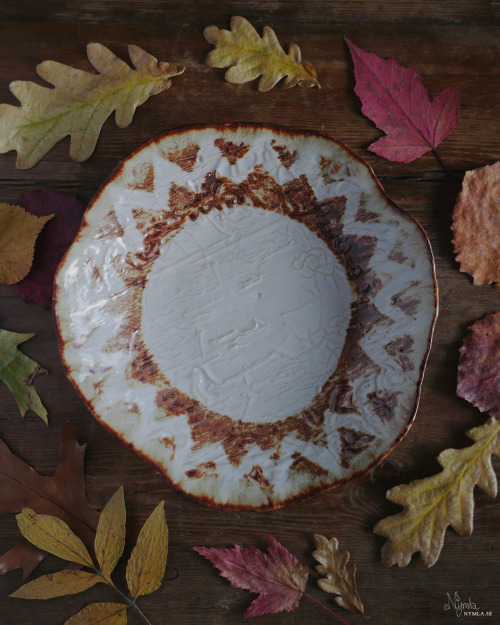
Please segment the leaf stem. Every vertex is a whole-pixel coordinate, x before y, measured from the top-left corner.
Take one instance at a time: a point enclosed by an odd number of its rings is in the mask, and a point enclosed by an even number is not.
[[[447,168],[438,151],[437,148],[432,148],[432,152],[433,152],[436,158],[446,174],[451,178],[451,173],[448,168]]]
[[[307,593],[304,592],[303,594],[310,599],[332,614],[338,619],[346,625],[350,625],[346,621],[321,602],[312,596]]]
[[[94,566],[94,569],[97,575],[99,575],[104,581],[107,584],[113,588],[127,604],[127,607],[133,607],[144,621],[148,625],[153,625],[142,611],[137,605],[134,599],[131,599],[124,594],[112,581],[110,578],[104,576],[101,570]]]

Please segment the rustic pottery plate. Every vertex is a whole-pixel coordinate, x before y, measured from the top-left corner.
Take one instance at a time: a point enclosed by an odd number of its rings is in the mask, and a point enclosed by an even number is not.
[[[59,270],[56,282],[56,312],[62,352],[70,378],[96,417],[128,445],[155,465],[174,487],[205,504],[228,508],[269,508],[337,484],[372,467],[402,439],[414,419],[437,311],[437,288],[431,247],[420,225],[388,198],[369,167],[347,148],[324,134],[253,125],[228,125],[180,129],[153,140],[126,159],[92,201],[79,234]]]

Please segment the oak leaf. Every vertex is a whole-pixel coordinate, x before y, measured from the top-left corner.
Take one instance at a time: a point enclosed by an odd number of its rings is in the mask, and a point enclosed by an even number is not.
[[[387,135],[370,145],[368,149],[382,157],[392,161],[407,163],[432,150],[442,165],[442,162],[436,148],[455,127],[459,121],[458,89],[454,86],[447,88],[431,102],[427,91],[423,85],[416,68],[402,66],[393,59],[384,60],[375,54],[364,51],[345,38],[352,56],[356,82],[355,91],[362,103],[361,112]]]
[[[272,29],[264,26],[262,39],[250,23],[241,16],[233,16],[230,23],[230,31],[220,29],[215,26],[207,26],[204,31],[204,37],[215,48],[207,55],[206,62],[210,67],[222,68],[231,67],[225,74],[225,78],[229,83],[241,84],[255,79],[262,76],[258,84],[258,90],[262,92],[268,91],[285,76],[284,88],[288,88],[297,85],[304,87],[319,86],[315,69],[307,62],[302,62],[300,48],[295,44],[290,45],[289,54],[285,53]]]
[[[48,310],[52,310],[52,304],[54,277],[58,266],[67,250],[78,232],[86,206],[75,194],[64,194],[49,190],[47,191],[37,191],[21,194],[18,200],[19,205],[26,209],[33,215],[44,216],[50,214],[55,215],[42,231],[36,242],[33,263],[29,272],[23,280],[11,286],[12,290],[26,302],[32,301]]]
[[[323,576],[317,583],[322,590],[339,596],[335,597],[335,602],[342,607],[351,612],[364,614],[364,607],[357,592],[355,576],[356,570],[356,566],[351,562],[349,562],[349,553],[346,551],[341,553],[338,547],[338,540],[335,538],[328,539],[321,535],[314,535],[316,549],[313,553],[313,556],[320,564],[316,566],[316,571]]]
[[[500,457],[500,422],[491,417],[488,422],[467,432],[467,436],[476,442],[472,445],[463,449],[447,449],[439,454],[438,461],[443,468],[442,472],[430,477],[392,488],[386,495],[389,500],[403,507],[403,511],[379,521],[374,528],[374,532],[388,538],[382,549],[382,562],[389,566],[395,564],[406,566],[415,552],[420,552],[425,566],[431,566],[437,561],[443,545],[446,530],[449,525],[461,536],[471,535],[473,527],[473,517],[474,505],[473,490],[477,485],[491,497],[495,497],[497,492],[497,482],[491,461],[492,453]]]
[[[103,45],[91,42],[87,47],[88,59],[99,74],[87,72],[53,61],[44,61],[36,67],[39,76],[55,88],[43,87],[33,82],[13,81],[9,87],[22,106],[0,105],[0,153],[17,150],[17,168],[29,169],[39,162],[55,144],[67,136],[71,136],[70,155],[73,160],[80,162],[90,157],[94,150],[101,128],[110,115],[114,112],[116,124],[122,129],[131,123],[136,107],[142,104],[150,97],[170,87],[171,78],[182,73],[172,63],[158,63],[157,59],[138,47],[131,44],[128,49],[134,70]]]
[[[64,521],[81,537],[88,548],[92,547],[99,518],[99,514],[90,507],[85,492],[83,459],[86,445],[79,445],[69,425],[65,425],[62,431],[58,463],[55,474],[50,477],[44,477],[11,452],[0,438],[0,514],[17,513],[27,506],[38,513],[56,516]],[[24,578],[30,573],[46,554],[24,540],[0,557],[0,575],[16,568],[22,568]]]
[[[33,385],[33,381],[41,373],[47,373],[38,364],[20,351],[17,346],[33,337],[33,333],[22,334],[0,329],[0,378],[7,386],[13,395],[19,408],[21,414],[23,418],[29,409],[33,410],[44,422],[48,424],[47,411],[43,405],[38,394]]]
[[[453,242],[457,261],[460,266],[460,271],[466,272],[472,276],[475,285],[484,285],[494,283],[500,289],[500,162],[466,172],[462,184],[462,188],[453,211],[453,220],[452,229],[454,236]]]
[[[247,618],[276,613],[284,611],[289,612],[297,608],[304,592],[308,576],[308,568],[302,565],[296,557],[272,537],[269,537],[269,545],[267,554],[252,545],[246,548],[236,545],[232,548],[217,548],[195,547],[195,551],[209,560],[231,584],[234,588],[242,588],[259,595],[246,610],[245,617]]]
[[[38,217],[26,211],[20,206],[0,203],[0,282],[7,284],[13,284],[23,279],[29,273],[33,260],[35,242],[40,232],[53,215]]]
[[[79,570],[65,570],[54,573],[45,575],[34,580],[24,585],[9,596],[13,598],[32,599],[49,599],[66,595],[78,593],[84,591],[98,583],[104,581],[99,575],[85,571]]]

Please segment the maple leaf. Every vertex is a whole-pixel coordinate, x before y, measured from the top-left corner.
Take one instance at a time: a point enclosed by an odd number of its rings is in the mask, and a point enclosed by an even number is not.
[[[71,135],[70,155],[73,160],[80,162],[89,158],[94,150],[102,125],[115,110],[115,123],[122,129],[131,123],[136,107],[142,104],[150,97],[170,87],[170,78],[184,72],[171,63],[158,63],[157,59],[138,47],[130,45],[128,49],[134,69],[114,55],[109,49],[98,43],[92,43],[87,46],[88,59],[99,74],[87,72],[53,61],[44,61],[36,67],[38,75],[55,88],[43,87],[33,82],[21,81],[12,82],[9,87],[22,106],[0,105],[0,153],[17,150],[17,167],[23,169],[32,168],[59,140]]]
[[[500,416],[500,313],[486,315],[482,320],[477,321],[471,326],[460,350],[460,356],[458,372],[457,394],[482,411],[487,411],[497,418]]]
[[[75,530],[89,548],[92,544],[100,515],[90,507],[85,493],[83,460],[85,445],[79,445],[75,438],[69,425],[65,425],[62,431],[58,463],[55,474],[50,477],[44,477],[9,451],[4,442],[0,438],[0,514],[18,513],[25,507],[29,507],[36,512],[53,515],[67,522],[71,528]],[[22,542],[0,557],[0,573],[5,573],[16,568],[23,568],[23,578],[30,573],[46,554],[29,543]]]
[[[349,553],[346,551],[341,553],[338,547],[338,540],[335,538],[328,539],[321,535],[314,535],[316,549],[313,553],[313,556],[320,564],[316,566],[317,572],[324,577],[318,580],[318,586],[326,592],[339,595],[335,598],[335,602],[342,607],[352,612],[364,613],[364,608],[357,591],[355,578],[356,566],[351,562],[349,562]]]
[[[387,135],[369,146],[371,151],[391,161],[407,163],[432,150],[444,168],[444,165],[436,149],[443,140],[456,126],[459,121],[458,91],[455,86],[447,88],[431,102],[427,92],[415,67],[404,68],[393,59],[384,60],[373,53],[369,53],[359,48],[346,38],[345,40],[351,52],[356,80],[355,91],[362,103],[362,113]]]
[[[252,545],[245,549],[238,545],[233,548],[217,548],[195,547],[195,551],[209,560],[231,584],[234,588],[242,588],[258,594],[245,613],[246,618],[276,613],[284,611],[290,612],[297,608],[305,589],[308,575],[308,568],[302,565],[295,556],[273,538],[269,537],[268,555]]]
[[[19,282],[11,286],[12,290],[26,302],[32,301],[48,310],[52,310],[52,301],[54,277],[59,264],[78,232],[86,206],[75,194],[62,194],[50,191],[36,191],[22,194],[19,198],[18,203],[32,214],[41,216],[50,214],[54,214],[54,218],[45,227],[36,242],[33,264],[27,276]]]
[[[449,525],[461,536],[469,535],[473,528],[473,513],[474,507],[473,490],[477,485],[493,498],[497,494],[497,482],[491,461],[492,454],[500,455],[500,423],[492,416],[488,422],[467,432],[467,436],[476,442],[472,445],[463,449],[447,449],[439,454],[438,461],[443,468],[442,472],[427,478],[413,481],[409,484],[396,486],[387,492],[386,498],[404,508],[402,512],[379,521],[374,528],[374,532],[388,538],[382,550],[382,562],[389,566],[396,564],[406,566],[414,553],[420,551],[425,566],[431,566],[437,561],[443,545],[446,530]]]
[[[452,229],[454,236],[453,242],[457,260],[460,265],[460,271],[469,273],[473,277],[474,285],[485,285],[495,282],[500,289],[500,161],[492,165],[479,168],[465,173],[461,191],[454,208]]]
[[[0,378],[13,394],[23,418],[29,409],[33,410],[44,422],[48,424],[47,413],[33,385],[34,379],[41,373],[47,373],[38,364],[20,351],[17,346],[33,337],[33,333],[22,334],[0,329]]]
[[[206,62],[210,67],[222,68],[231,67],[225,74],[225,79],[231,83],[241,84],[255,79],[262,75],[258,85],[258,90],[262,92],[268,91],[279,81],[286,76],[284,87],[288,88],[297,85],[304,87],[319,86],[315,69],[307,62],[302,63],[300,49],[296,44],[292,44],[289,49],[289,53],[285,54],[273,30],[265,25],[262,38],[250,23],[241,16],[233,16],[230,23],[230,31],[220,29],[215,26],[206,27],[204,31],[204,37],[215,48],[207,55]]]
[[[35,242],[40,232],[46,223],[53,215],[37,217],[24,210],[21,206],[0,203],[0,283],[13,284],[23,279],[29,271],[32,265]]]

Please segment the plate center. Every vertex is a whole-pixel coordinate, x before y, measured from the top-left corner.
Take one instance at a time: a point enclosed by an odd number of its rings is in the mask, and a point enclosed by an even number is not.
[[[160,369],[173,386],[200,402],[207,408],[235,419],[254,422],[272,422],[304,410],[336,368],[350,319],[351,289],[343,268],[326,244],[301,223],[272,211],[243,205],[203,214],[195,221],[188,221],[179,233],[167,243],[151,271],[143,295],[142,333],[147,347]]]

